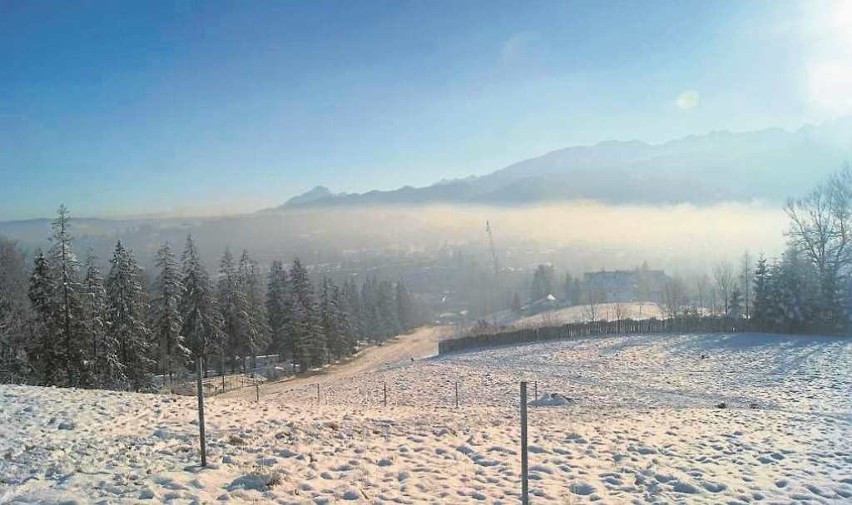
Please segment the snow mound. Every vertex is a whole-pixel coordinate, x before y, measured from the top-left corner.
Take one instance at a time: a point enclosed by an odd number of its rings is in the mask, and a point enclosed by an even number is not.
[[[538,398],[528,402],[528,405],[532,406],[545,407],[562,406],[574,403],[574,400],[559,393],[545,393]]]

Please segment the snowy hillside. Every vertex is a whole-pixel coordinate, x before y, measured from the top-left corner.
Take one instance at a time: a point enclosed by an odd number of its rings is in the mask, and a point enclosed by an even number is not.
[[[264,387],[259,406],[248,389],[244,398],[210,398],[207,403],[210,468],[198,469],[194,398],[0,385],[0,499],[1,503],[135,503],[146,498],[156,502],[307,503],[518,503],[519,484],[518,380],[536,381],[539,392],[558,393],[568,400],[530,409],[530,459],[532,503],[754,503],[839,503],[852,501],[852,341],[844,338],[736,335],[611,337],[503,348],[402,362],[353,374],[325,375],[295,383]],[[458,380],[461,406],[455,409],[454,388]],[[388,387],[388,407],[383,406],[383,385]]]

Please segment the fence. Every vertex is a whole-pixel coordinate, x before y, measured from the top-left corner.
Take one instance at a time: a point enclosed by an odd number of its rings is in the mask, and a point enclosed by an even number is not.
[[[439,355],[472,348],[531,343],[591,336],[619,334],[645,334],[675,332],[725,333],[746,331],[748,327],[747,321],[722,317],[685,317],[681,318],[636,320],[629,319],[610,321],[599,321],[580,323],[571,323],[559,326],[517,330],[488,334],[473,335],[439,341]]]

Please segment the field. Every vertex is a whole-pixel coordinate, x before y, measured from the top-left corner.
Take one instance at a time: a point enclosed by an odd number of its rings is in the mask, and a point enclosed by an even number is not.
[[[259,405],[252,389],[207,400],[209,468],[199,469],[194,398],[0,385],[0,502],[21,503],[132,503],[146,499],[176,503],[226,502],[239,503],[519,503],[518,381],[530,380],[530,396],[536,385],[541,398],[529,411],[531,503],[840,503],[852,500],[852,339],[748,334],[607,337],[509,347],[429,358],[439,332],[428,330],[374,350],[359,361],[326,374],[262,387]]]

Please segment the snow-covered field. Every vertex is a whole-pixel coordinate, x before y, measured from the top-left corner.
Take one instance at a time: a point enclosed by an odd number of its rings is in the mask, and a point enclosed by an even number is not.
[[[623,303],[601,303],[593,305],[577,305],[550,310],[527,316],[520,316],[510,309],[499,311],[482,318],[487,322],[496,326],[510,326],[514,328],[530,328],[552,326],[563,324],[596,321],[602,320],[613,321],[619,319],[626,319],[643,320],[653,318],[660,319],[664,317],[663,310],[656,302],[627,302]]]
[[[245,398],[211,398],[206,402],[210,468],[198,469],[194,398],[0,386],[0,502],[134,503],[145,499],[174,502],[299,503],[518,503],[519,487],[518,380],[537,382],[539,392],[557,392],[570,400],[530,408],[530,459],[532,503],[827,503],[852,503],[852,339],[737,334],[720,335],[607,337],[509,347],[396,363],[352,373],[320,376],[320,401],[315,383],[304,381],[268,389],[258,405],[249,389]],[[459,382],[460,406],[455,408],[455,382]],[[383,406],[385,384],[389,406]]]

